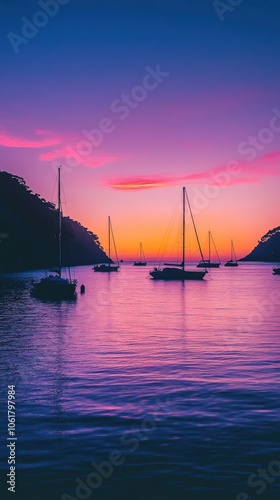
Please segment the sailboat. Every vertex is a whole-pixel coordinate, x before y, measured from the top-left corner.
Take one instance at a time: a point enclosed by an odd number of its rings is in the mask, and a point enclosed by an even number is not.
[[[280,266],[276,268],[273,268],[273,274],[278,275],[280,275]]]
[[[210,258],[206,259],[208,260],[202,259],[197,266],[199,268],[219,268],[221,264],[220,258],[219,258],[217,250],[211,233],[209,230],[208,235],[208,257]],[[215,248],[216,253],[219,260],[219,262],[211,262],[211,241],[212,241]]]
[[[224,264],[227,267],[237,267],[238,265],[234,248],[233,241],[232,239],[231,242],[231,259]]]
[[[32,294],[38,298],[57,299],[71,299],[76,297],[76,291],[77,281],[71,279],[70,270],[69,271],[69,279],[65,278],[62,278],[62,245],[61,247],[62,239],[62,222],[61,199],[61,167],[58,167],[58,267],[54,269],[50,270],[51,274],[43,278],[38,282],[32,284]]]
[[[188,204],[197,240],[202,259],[203,259],[202,251],[200,245],[197,232],[192,213],[188,197],[186,192],[186,188],[183,186],[183,218],[182,231],[183,235],[182,244],[182,261],[179,265],[171,264],[166,264],[164,265],[169,266],[162,269],[156,267],[154,270],[150,272],[150,275],[153,279],[158,280],[202,280],[207,273],[206,269],[203,271],[199,271],[185,270],[185,248],[186,244],[185,217],[185,203],[187,198]]]
[[[146,266],[147,264],[144,253],[142,244],[140,241],[140,259],[139,261],[135,261],[133,265],[136,266]]]
[[[94,266],[93,269],[96,272],[102,272],[106,273],[117,272],[119,268],[119,262],[116,247],[110,216],[108,216],[108,250],[109,264],[102,264]],[[111,236],[112,234],[112,238],[115,252],[117,261],[117,265],[111,263],[111,257],[110,259],[111,249]]]

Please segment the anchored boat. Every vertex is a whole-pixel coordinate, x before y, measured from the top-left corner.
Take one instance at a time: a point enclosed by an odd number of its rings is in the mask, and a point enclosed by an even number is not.
[[[203,257],[201,247],[199,241],[197,232],[188,197],[186,192],[186,188],[183,186],[183,207],[182,242],[182,262],[179,264],[165,264],[169,267],[159,268],[153,268],[155,269],[149,273],[151,277],[156,280],[169,280],[167,281],[176,280],[202,280],[207,273],[206,269],[202,271],[190,270],[185,270],[185,257],[186,235],[185,227],[186,211],[186,198],[188,204],[197,240],[202,259]]]
[[[32,284],[32,289],[31,291],[33,295],[39,298],[56,299],[71,299],[76,297],[76,291],[77,281],[71,279],[70,268],[69,269],[69,278],[62,278],[62,221],[61,198],[61,166],[58,169],[58,266],[48,272],[52,273],[43,278],[38,282]]]
[[[221,264],[221,263],[217,250],[213,237],[210,231],[208,233],[208,260],[202,259],[197,266],[199,268],[219,268]],[[211,242],[213,243],[219,262],[212,262],[211,259]]]
[[[101,272],[106,273],[117,272],[119,268],[119,261],[117,253],[115,241],[110,216],[108,216],[108,251],[109,263],[107,264],[100,264],[93,267],[94,272]],[[111,263],[111,236],[112,238],[115,252],[117,263],[117,265]]]
[[[143,247],[141,241],[140,244],[140,259],[139,261],[135,261],[133,265],[136,266],[146,266],[147,264],[144,253]]]
[[[238,262],[237,261],[235,252],[233,242],[233,240],[231,240],[231,259],[224,264],[226,268],[227,267],[236,267],[238,266]]]

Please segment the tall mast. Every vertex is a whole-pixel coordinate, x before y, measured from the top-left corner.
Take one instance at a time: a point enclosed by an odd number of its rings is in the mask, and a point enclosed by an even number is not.
[[[182,267],[184,271],[185,263],[185,199],[186,195],[185,194],[185,187],[183,187],[183,243],[182,254],[183,252],[182,259]]]
[[[233,260],[233,240],[231,240],[231,260]]]
[[[235,251],[233,241],[232,239],[232,261],[233,259],[236,263],[237,261]]]
[[[110,234],[110,227],[111,223],[110,220],[110,216],[108,216],[108,246],[109,262],[109,268],[111,264],[110,258],[111,248],[110,250],[111,245]]]
[[[61,276],[61,266],[62,262],[61,247],[61,221],[62,223],[61,216],[61,167],[58,167],[58,235],[59,255],[59,267],[58,265],[59,272],[59,276]]]
[[[110,220],[110,227],[113,243],[115,254],[117,260],[117,264],[119,267],[119,260],[117,251],[116,246],[114,235],[114,234],[113,230],[112,225]]]
[[[187,192],[186,193],[186,197],[190,214],[194,229],[200,253],[202,261],[204,262],[205,261],[204,257],[200,243],[199,239],[198,234],[195,223],[192,211],[189,199]]]
[[[208,232],[209,244],[209,248],[208,252],[209,258],[209,263],[211,260],[210,249],[210,245],[211,235],[210,231]]]
[[[146,262],[146,258],[144,252],[142,242],[141,244],[142,252],[142,256],[143,262]]]

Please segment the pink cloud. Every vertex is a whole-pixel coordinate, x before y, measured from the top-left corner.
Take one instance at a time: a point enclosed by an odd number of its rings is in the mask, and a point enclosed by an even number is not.
[[[39,159],[42,161],[48,161],[59,160],[63,161],[68,160],[69,166],[73,166],[82,165],[88,168],[96,168],[109,163],[113,163],[119,161],[122,157],[112,154],[92,154],[84,156],[79,155],[74,148],[69,145],[63,147],[63,144],[72,144],[75,142],[76,138],[72,136],[63,137],[62,135],[52,131],[43,129],[36,129],[34,132],[35,138],[27,138],[17,137],[0,130],[0,146],[12,148],[39,148],[48,148],[52,146],[58,146],[57,148],[39,155]]]
[[[70,147],[71,146],[67,146],[62,148],[53,150],[49,152],[41,154],[38,158],[42,161],[48,161],[59,160],[63,161],[68,160],[69,166],[71,167],[81,165],[88,168],[96,168],[104,165],[108,163],[113,163],[118,161],[121,159],[120,156],[109,154],[89,155],[85,156],[81,156],[77,153],[76,153],[75,149]]]
[[[255,175],[259,178],[269,176],[276,176],[280,175],[280,151],[269,153],[257,158],[252,162],[244,161],[239,163],[243,174],[251,175],[251,176]]]
[[[113,189],[131,191],[132,190],[141,190],[176,185],[186,182],[189,184],[203,184],[210,185],[231,186],[245,184],[255,184],[262,178],[268,176],[280,176],[280,151],[276,151],[262,156],[250,163],[246,161],[239,162],[235,162],[236,166],[235,171],[228,166],[234,162],[228,164],[205,170],[191,174],[169,177],[161,175],[150,177],[129,177],[114,179],[106,179],[105,184]]]
[[[40,148],[57,145],[61,142],[61,138],[52,134],[51,132],[43,131],[44,130],[35,131],[35,135],[39,136],[41,138],[34,138],[32,139],[13,136],[1,130],[0,131],[0,146],[12,148]]]
[[[59,158],[66,155],[63,155],[63,151],[65,150],[60,149],[62,150],[55,150],[45,153],[41,154],[39,157],[40,160],[43,161],[50,161],[54,159]]]
[[[131,191],[147,189],[169,186],[176,183],[177,179],[175,178],[161,176],[157,176],[156,178],[133,177],[120,179],[121,180],[115,180],[107,181],[106,184],[110,187],[114,189]]]
[[[82,163],[85,167],[89,168],[93,168],[102,166],[106,164],[113,163],[120,161],[120,157],[116,155],[109,155],[102,154],[104,155],[100,155],[93,157],[83,158]]]

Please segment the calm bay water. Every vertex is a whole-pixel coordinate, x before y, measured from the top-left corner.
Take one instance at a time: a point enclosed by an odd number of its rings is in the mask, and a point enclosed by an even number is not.
[[[224,268],[212,270],[205,282],[155,282],[147,278],[149,268],[136,268],[125,263],[118,274],[106,275],[92,272],[91,267],[76,268],[76,278],[87,287],[85,295],[78,294],[77,301],[51,303],[30,297],[30,278],[41,277],[38,271],[0,277],[1,322],[0,327],[1,359],[1,444],[2,498],[13,498],[6,489],[7,459],[7,384],[15,384],[17,409],[16,432],[18,438],[16,451],[17,499],[89,499],[150,500],[159,498],[182,499],[219,499],[238,500],[280,498],[280,470],[275,461],[280,461],[279,429],[280,411],[279,397],[280,391],[280,276],[272,276],[272,265],[242,264],[236,269]],[[268,476],[259,480],[259,469],[269,469]]]

